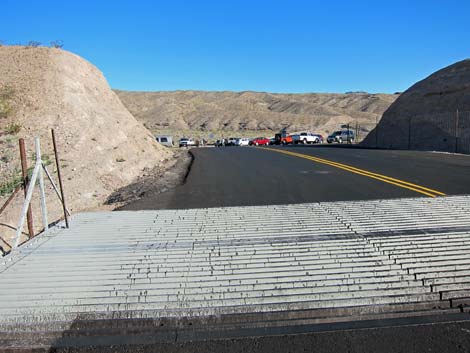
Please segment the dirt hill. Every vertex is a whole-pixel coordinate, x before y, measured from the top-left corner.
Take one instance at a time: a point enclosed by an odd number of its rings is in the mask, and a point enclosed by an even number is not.
[[[449,66],[434,73],[425,79],[417,83],[407,90],[386,110],[376,130],[372,131],[363,143],[364,145],[388,148],[433,150],[470,153],[470,60],[464,60]]]
[[[34,137],[39,136],[42,142],[43,159],[49,164],[53,159],[53,151],[51,146],[50,129],[55,128],[61,156],[67,200],[71,213],[100,206],[111,193],[135,180],[146,169],[161,165],[168,159],[172,159],[172,152],[156,143],[148,130],[131,115],[111,89],[101,72],[91,64],[78,56],[66,51],[50,48],[33,48],[14,46],[0,47],[0,146],[1,150],[0,173],[0,205],[2,205],[19,176],[19,166],[18,137],[26,139],[30,167],[33,157]],[[16,227],[22,198],[17,197],[15,201],[0,218],[0,236],[4,236],[10,226]],[[60,206],[49,187],[48,200],[49,219],[53,221],[61,215]],[[39,206],[36,199],[33,204],[36,215],[36,230],[40,228]],[[47,167],[54,171],[54,162]]]
[[[136,118],[144,122],[145,126],[154,131],[169,129],[175,129],[209,131],[232,131],[263,130],[278,131],[283,127],[287,126],[289,131],[295,131],[309,129],[324,133],[338,129],[339,125],[351,122],[360,124],[367,132],[374,126],[376,118],[381,116],[398,95],[358,93],[342,94],[280,94],[249,92],[214,92],[192,91],[157,92],[138,92],[116,91],[123,103]]]

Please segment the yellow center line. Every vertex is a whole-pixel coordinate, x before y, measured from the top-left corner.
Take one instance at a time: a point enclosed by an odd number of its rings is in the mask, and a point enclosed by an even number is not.
[[[430,197],[445,196],[445,194],[439,191],[415,184],[405,181],[380,174],[361,169],[355,167],[340,163],[324,159],[309,155],[297,153],[289,151],[268,148],[260,147],[262,149],[275,152],[293,156],[313,161],[318,163],[325,164],[331,166],[353,173],[361,175],[384,182],[393,185],[410,190],[423,194]]]

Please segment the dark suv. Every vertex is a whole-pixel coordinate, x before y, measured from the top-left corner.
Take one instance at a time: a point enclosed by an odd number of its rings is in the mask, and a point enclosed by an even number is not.
[[[329,143],[335,143],[333,142],[340,143],[346,142],[349,143],[353,143],[355,138],[354,133],[352,130],[345,130],[341,131],[336,131],[328,136],[327,141]]]

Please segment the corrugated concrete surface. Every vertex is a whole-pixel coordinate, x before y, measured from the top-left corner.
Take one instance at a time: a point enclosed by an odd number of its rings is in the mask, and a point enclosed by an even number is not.
[[[154,211],[82,213],[74,216],[69,230],[56,227],[34,239],[0,261],[0,337],[14,337],[13,333],[41,330],[65,330],[78,320],[137,319],[172,320],[188,318],[232,317],[232,323],[245,323],[250,315],[261,314],[263,319],[253,324],[258,327],[293,317],[303,324],[351,317],[369,319],[377,313],[399,316],[441,312],[460,312],[470,298],[470,196],[450,197],[303,204],[291,205]]]

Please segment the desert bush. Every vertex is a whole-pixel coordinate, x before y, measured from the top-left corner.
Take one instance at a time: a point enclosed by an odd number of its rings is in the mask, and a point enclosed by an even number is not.
[[[5,131],[6,133],[11,135],[15,135],[21,130],[22,126],[18,124],[14,123],[11,123],[6,127]]]
[[[14,94],[14,90],[12,87],[8,86],[4,86],[0,88],[0,118],[4,118],[8,117],[11,113],[12,111],[12,107],[9,101],[13,96]]]
[[[63,41],[59,40],[54,40],[56,41],[51,41],[50,44],[51,47],[60,49],[63,48],[64,44]]]
[[[12,112],[12,108],[8,101],[0,100],[0,118],[7,118],[10,114]]]
[[[11,194],[15,189],[17,186],[22,184],[23,180],[21,174],[17,172],[8,180],[0,184],[0,196],[3,196]]]
[[[47,166],[51,164],[52,164],[52,162],[49,155],[47,154],[42,154],[41,157],[42,162]],[[35,152],[33,152],[31,156],[31,159],[34,163],[36,160],[37,156]]]
[[[36,41],[30,41],[27,43],[27,47],[30,47],[35,48],[40,46],[41,44],[40,42]]]

